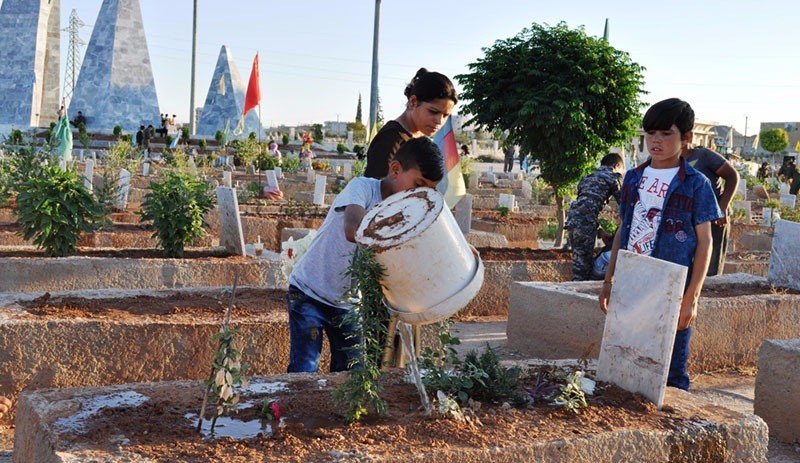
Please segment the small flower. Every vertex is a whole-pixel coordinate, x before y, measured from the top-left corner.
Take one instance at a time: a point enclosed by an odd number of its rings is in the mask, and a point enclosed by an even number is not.
[[[275,401],[271,403],[270,404],[270,408],[272,412],[273,416],[275,420],[279,420],[281,416],[281,411],[277,402]]]

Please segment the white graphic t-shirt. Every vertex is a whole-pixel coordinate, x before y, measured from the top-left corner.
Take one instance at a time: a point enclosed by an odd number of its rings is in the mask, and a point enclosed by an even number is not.
[[[677,173],[680,167],[657,169],[647,166],[638,186],[639,199],[634,207],[630,234],[626,249],[636,253],[649,256],[652,252],[656,235],[662,216],[663,203],[670,183]]]

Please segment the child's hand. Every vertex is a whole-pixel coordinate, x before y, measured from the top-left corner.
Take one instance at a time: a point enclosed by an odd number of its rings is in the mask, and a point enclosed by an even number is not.
[[[604,282],[602,286],[601,291],[599,297],[600,308],[603,313],[607,313],[608,309],[608,303],[610,296],[611,291],[612,283],[608,282]]]
[[[691,326],[694,322],[697,316],[697,299],[690,294],[685,294],[681,301],[681,306],[677,330],[683,330]]]
[[[3,396],[0,396],[0,418],[1,418],[8,412],[12,405],[11,401],[7,398]]]

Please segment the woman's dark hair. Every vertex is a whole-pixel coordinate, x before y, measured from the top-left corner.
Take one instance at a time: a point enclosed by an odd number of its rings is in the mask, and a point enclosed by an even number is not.
[[[450,99],[454,104],[458,102],[458,95],[450,79],[446,76],[437,72],[430,72],[425,68],[420,68],[414,77],[404,90],[404,94],[408,99],[414,94],[419,102],[429,102],[439,99]]]
[[[425,179],[436,182],[440,181],[444,177],[445,167],[444,156],[438,146],[433,141],[426,137],[420,137],[418,138],[413,138],[403,143],[399,148],[393,159],[399,162],[405,171],[415,167],[419,168],[422,175]]]
[[[659,102],[650,107],[644,116],[642,127],[647,132],[654,130],[669,130],[673,124],[677,127],[682,136],[693,129],[695,114],[689,103],[677,98],[671,98]]]

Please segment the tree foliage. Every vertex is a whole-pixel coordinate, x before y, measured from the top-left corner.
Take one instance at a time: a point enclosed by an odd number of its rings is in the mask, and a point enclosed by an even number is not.
[[[783,128],[774,128],[765,130],[760,133],[760,143],[763,148],[773,154],[784,150],[788,147],[789,141],[788,133]]]
[[[363,125],[362,118],[362,100],[360,92],[359,95],[356,113],[355,120],[356,123]]]
[[[560,194],[580,179],[610,147],[630,139],[639,123],[644,68],[632,61],[627,53],[615,49],[601,39],[587,36],[583,29],[571,29],[563,22],[555,26],[534,24],[513,37],[496,41],[494,45],[484,50],[486,56],[469,65],[470,73],[455,76],[464,88],[461,96],[469,102],[462,107],[480,127],[492,131],[507,131],[509,142],[520,146],[521,151],[540,161],[542,177]]]

